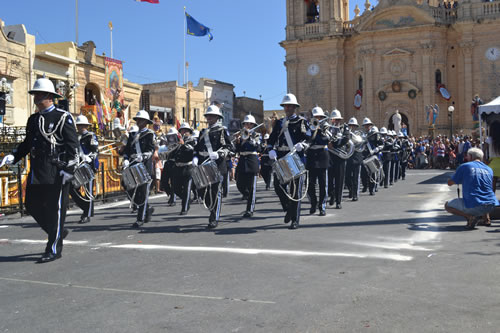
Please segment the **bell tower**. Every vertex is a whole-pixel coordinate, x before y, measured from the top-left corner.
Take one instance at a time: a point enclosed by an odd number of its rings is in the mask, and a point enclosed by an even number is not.
[[[349,20],[349,0],[287,0],[287,27],[296,27],[314,23],[324,23],[322,24],[338,22],[344,22]]]

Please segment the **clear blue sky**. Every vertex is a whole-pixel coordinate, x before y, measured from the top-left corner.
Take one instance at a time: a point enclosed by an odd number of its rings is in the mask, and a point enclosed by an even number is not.
[[[187,60],[189,64],[189,80],[196,84],[201,76],[234,84],[236,96],[242,96],[245,90],[248,97],[257,98],[262,95],[265,109],[276,109],[286,91],[286,72],[283,64],[285,53],[278,43],[285,39],[286,14],[285,9],[285,0],[261,0],[245,1],[223,0],[160,0],[160,4],[139,3],[132,0],[79,0],[79,44],[91,39],[96,43],[98,55],[104,52],[110,57],[110,37],[108,22],[113,21],[113,46],[114,58],[124,60],[124,76],[131,81],[141,83],[177,80],[182,84],[184,20],[183,7],[186,6],[188,13],[200,22],[212,29],[214,38],[210,43],[207,37],[186,37]],[[0,17],[7,25],[24,24],[30,34],[35,35],[37,43],[52,43],[75,40],[75,0],[18,0],[14,1],[3,1]],[[353,10],[356,4],[363,8],[364,0],[350,1],[350,17],[354,17]]]

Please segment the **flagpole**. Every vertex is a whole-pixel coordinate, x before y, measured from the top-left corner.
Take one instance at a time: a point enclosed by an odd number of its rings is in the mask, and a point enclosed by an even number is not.
[[[183,85],[187,84],[186,83],[186,43],[186,8],[184,5],[184,18],[183,16],[184,24],[183,38],[184,44],[184,51],[183,68]]]
[[[110,30],[110,52],[111,58],[113,58],[114,60],[113,53],[113,33],[112,35],[113,28],[111,20],[108,25]]]
[[[78,46],[78,0],[75,0],[75,17],[76,15],[75,24],[75,33],[76,33],[75,37],[76,46]]]

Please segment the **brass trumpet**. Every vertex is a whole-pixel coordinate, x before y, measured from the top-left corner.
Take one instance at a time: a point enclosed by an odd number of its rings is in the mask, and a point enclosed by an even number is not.
[[[258,128],[264,125],[264,123],[261,123],[261,124],[251,129],[243,128],[241,131],[241,135],[240,135],[242,140],[248,140],[250,137],[255,138],[258,134],[254,132],[258,129]]]
[[[329,118],[325,118],[321,120],[319,120],[316,118],[312,118],[310,124],[310,129],[313,131],[315,131],[321,127],[328,119]]]

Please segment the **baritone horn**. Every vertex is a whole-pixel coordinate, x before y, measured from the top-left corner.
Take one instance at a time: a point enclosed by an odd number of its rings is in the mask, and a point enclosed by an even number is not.
[[[244,140],[248,140],[253,134],[257,129],[264,125],[264,123],[261,123],[261,124],[249,130],[250,129],[245,128],[241,130],[241,139]]]

